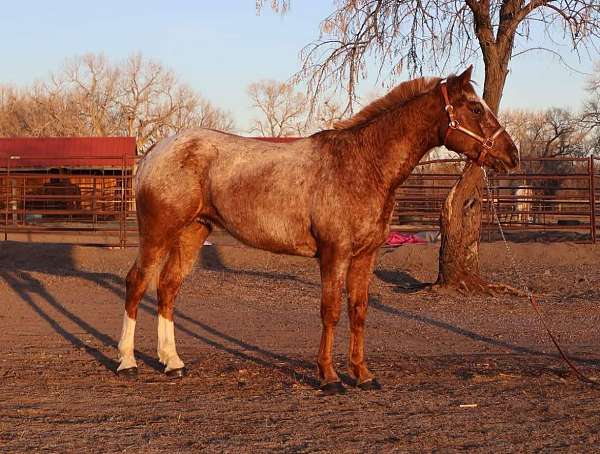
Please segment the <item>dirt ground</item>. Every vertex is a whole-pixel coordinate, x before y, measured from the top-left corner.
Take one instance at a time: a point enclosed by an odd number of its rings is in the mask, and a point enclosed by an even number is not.
[[[274,255],[246,248],[225,237],[216,237],[214,246],[207,246],[180,294],[176,314],[178,349],[190,372],[186,378],[172,382],[161,373],[156,357],[155,293],[143,301],[138,320],[136,342],[139,377],[132,382],[116,377],[116,350],[123,311],[124,276],[137,251],[76,246],[3,242],[0,251],[0,451],[103,452],[176,452],[205,450],[211,452],[362,452],[470,450],[476,452],[583,451],[600,450],[600,391],[578,382],[561,362],[524,299],[509,297],[496,299],[453,297],[415,291],[416,284],[435,279],[437,246],[413,245],[382,253],[373,283],[367,335],[368,359],[384,388],[368,393],[348,386],[347,395],[322,397],[317,388],[315,358],[320,335],[318,270],[315,260]],[[517,273],[540,295],[546,318],[578,365],[592,376],[600,375],[600,247],[580,244],[513,244],[520,271],[512,271],[503,243],[482,244],[482,269],[488,279],[518,285]],[[345,372],[348,326],[345,316],[338,326],[335,350],[339,372]]]

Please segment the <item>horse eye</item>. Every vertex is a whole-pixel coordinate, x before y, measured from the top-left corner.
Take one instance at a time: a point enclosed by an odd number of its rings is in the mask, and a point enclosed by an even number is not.
[[[470,110],[475,114],[477,115],[481,115],[483,113],[483,109],[478,105],[473,105],[475,106],[471,106]]]

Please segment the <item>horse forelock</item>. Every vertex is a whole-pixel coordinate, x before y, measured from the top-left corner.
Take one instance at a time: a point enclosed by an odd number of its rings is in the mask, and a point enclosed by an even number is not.
[[[414,98],[427,92],[434,88],[441,79],[429,77],[421,77],[401,83],[393,89],[386,95],[372,102],[352,117],[348,119],[336,122],[333,127],[337,130],[347,129],[368,123],[378,116],[399,106]]]

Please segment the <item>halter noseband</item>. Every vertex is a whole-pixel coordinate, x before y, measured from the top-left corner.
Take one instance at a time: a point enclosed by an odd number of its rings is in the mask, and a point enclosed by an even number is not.
[[[445,104],[445,110],[447,113],[449,118],[449,122],[444,141],[445,146],[448,136],[452,130],[457,130],[471,137],[481,144],[483,148],[475,162],[480,166],[483,166],[484,160],[488,152],[493,148],[496,138],[504,131],[504,127],[500,126],[491,136],[485,138],[461,125],[455,115],[453,106],[450,102],[447,90],[447,80],[443,79],[440,83],[441,90]]]

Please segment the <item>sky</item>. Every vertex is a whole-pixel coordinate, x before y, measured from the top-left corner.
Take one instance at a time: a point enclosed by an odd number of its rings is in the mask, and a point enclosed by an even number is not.
[[[299,50],[319,36],[319,22],[334,10],[333,2],[329,0],[292,0],[291,10],[284,16],[273,13],[267,5],[257,16],[254,0],[188,1],[131,0],[92,2],[68,0],[24,0],[5,2],[0,20],[0,84],[27,85],[59,69],[66,58],[91,52],[104,54],[111,59],[120,60],[139,51],[146,57],[157,60],[177,73],[179,77],[216,106],[232,113],[239,131],[246,129],[254,113],[246,92],[248,84],[264,79],[286,80],[300,68]],[[549,107],[569,107],[576,111],[585,99],[586,73],[592,72],[593,62],[587,58],[580,60],[566,52],[567,63],[578,71],[568,70],[554,57],[542,52],[530,52],[514,59],[504,93],[502,108],[518,108],[541,109]],[[382,92],[380,83],[371,78],[361,82],[361,93]],[[475,61],[474,77],[482,87],[483,63]]]

